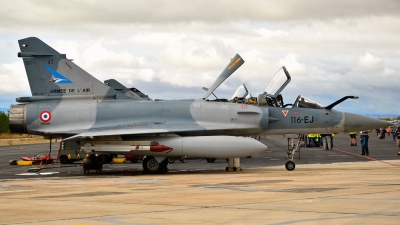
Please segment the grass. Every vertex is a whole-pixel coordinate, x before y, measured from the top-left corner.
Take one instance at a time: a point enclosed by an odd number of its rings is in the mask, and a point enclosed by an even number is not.
[[[1,133],[0,135],[0,139],[14,139],[29,138],[33,138],[42,139],[45,137],[41,136],[28,134],[23,134],[7,133]]]
[[[20,145],[26,144],[30,144],[43,143],[48,142],[48,138],[41,136],[29,134],[23,134],[5,133],[1,133],[0,136],[0,146]]]

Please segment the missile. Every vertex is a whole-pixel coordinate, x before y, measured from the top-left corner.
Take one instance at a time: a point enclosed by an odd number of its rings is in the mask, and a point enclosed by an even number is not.
[[[266,150],[267,146],[260,142],[252,138],[232,136],[197,136],[191,137],[169,136],[159,137],[161,136],[150,136],[148,137],[138,137],[123,141],[103,141],[81,142],[81,148],[87,152],[107,152],[115,154],[128,154],[152,156],[177,157],[181,157],[185,156],[196,157],[223,158],[235,158],[244,157],[260,153]],[[149,143],[160,143],[157,145],[149,145]],[[136,145],[136,143],[141,143],[140,145]]]
[[[173,150],[173,148],[163,145],[158,145],[154,146],[150,146],[150,151],[155,152],[162,152],[166,151],[167,153]]]

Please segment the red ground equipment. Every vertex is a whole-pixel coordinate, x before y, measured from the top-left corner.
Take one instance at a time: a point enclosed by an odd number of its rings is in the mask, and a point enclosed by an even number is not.
[[[39,165],[54,164],[54,162],[51,156],[45,155],[33,155],[35,156],[31,157],[22,156],[21,159],[25,161],[32,161],[32,165]]]

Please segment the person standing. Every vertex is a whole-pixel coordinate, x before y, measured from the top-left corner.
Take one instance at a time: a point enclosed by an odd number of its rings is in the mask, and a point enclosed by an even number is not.
[[[351,146],[357,146],[357,140],[356,135],[357,137],[357,132],[350,132],[349,137],[350,135],[350,142]]]
[[[360,140],[362,148],[362,154],[360,155],[367,155],[367,156],[369,155],[368,142],[369,136],[367,131],[363,131],[360,135]]]
[[[332,140],[332,134],[321,134],[321,136],[322,146],[323,146],[325,150],[332,150],[332,145],[333,147]]]
[[[381,128],[381,134],[380,132],[381,136],[380,138],[382,139],[385,139],[386,133],[386,129],[385,128]]]
[[[400,155],[400,126],[398,126],[396,132],[397,141],[398,151],[398,155]]]
[[[393,139],[394,142],[396,139],[396,130],[395,126],[392,126],[390,131],[392,135]]]
[[[315,147],[315,143],[316,145],[315,140],[315,134],[308,134],[309,143],[308,141],[309,145],[308,147]]]
[[[322,139],[321,141],[321,135],[319,134],[315,134],[316,140],[316,147],[320,147],[321,143]]]

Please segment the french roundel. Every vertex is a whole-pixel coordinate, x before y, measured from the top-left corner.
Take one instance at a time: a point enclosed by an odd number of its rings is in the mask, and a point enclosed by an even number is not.
[[[43,122],[48,122],[50,121],[52,116],[50,112],[46,110],[44,112],[43,110],[40,114],[40,120]]]

